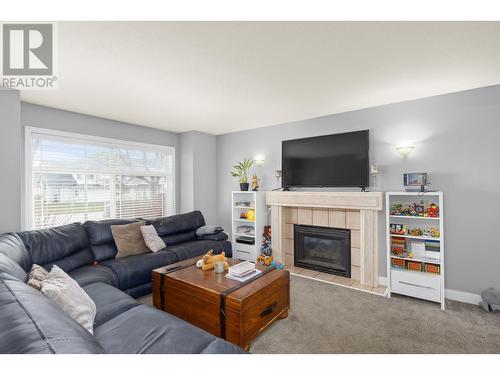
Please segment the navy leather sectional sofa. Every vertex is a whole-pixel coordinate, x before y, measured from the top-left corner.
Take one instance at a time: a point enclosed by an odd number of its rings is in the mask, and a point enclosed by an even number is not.
[[[217,253],[225,251],[227,256],[231,256],[231,245],[225,234],[209,235],[200,239],[196,237],[196,229],[206,224],[202,215],[198,210],[190,213],[172,216],[151,221],[166,244],[166,249],[156,252],[115,259],[117,250],[111,234],[110,225],[131,223],[139,219],[121,220],[89,221],[82,224],[76,223],[50,229],[0,234],[0,353],[242,353],[241,349],[167,313],[139,303],[134,298],[151,292],[151,271],[156,268],[203,254],[211,248]],[[93,336],[38,291],[26,284],[29,271],[34,263],[44,266],[48,271],[55,263],[80,284],[96,304],[97,311]]]

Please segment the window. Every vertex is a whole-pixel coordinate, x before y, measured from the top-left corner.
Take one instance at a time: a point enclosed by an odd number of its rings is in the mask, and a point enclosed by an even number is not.
[[[67,224],[67,223],[116,218],[151,218],[175,214],[175,187],[174,183],[175,167],[175,149],[171,147],[148,145],[32,128],[27,128],[26,144],[27,216],[28,229],[39,229]]]

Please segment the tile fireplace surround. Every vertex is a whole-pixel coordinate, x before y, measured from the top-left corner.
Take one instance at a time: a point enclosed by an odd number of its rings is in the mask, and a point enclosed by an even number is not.
[[[294,244],[293,224],[325,226],[351,229],[351,279],[360,285],[360,289],[373,290],[378,287],[378,228],[377,211],[381,211],[383,207],[383,192],[322,192],[274,191],[266,193],[266,204],[271,207],[271,220],[273,257],[278,261],[293,270],[294,266],[293,248]],[[308,270],[304,270],[304,275],[308,274]],[[337,277],[334,279],[346,279]]]

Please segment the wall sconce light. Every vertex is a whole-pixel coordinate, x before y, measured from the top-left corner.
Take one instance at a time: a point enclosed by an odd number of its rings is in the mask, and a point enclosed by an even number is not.
[[[412,145],[399,145],[401,146],[396,146],[396,150],[405,158],[407,158],[413,151],[415,147]]]
[[[370,165],[370,174],[374,177],[380,173],[378,166],[374,165]]]
[[[259,156],[255,156],[254,161],[257,166],[262,166],[264,164],[265,160],[264,156],[258,155]]]

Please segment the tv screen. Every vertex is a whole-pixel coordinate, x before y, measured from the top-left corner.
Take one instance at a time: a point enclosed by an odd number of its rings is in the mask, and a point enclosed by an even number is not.
[[[367,187],[369,183],[369,130],[358,131],[307,138],[283,141],[282,146],[282,187]]]

